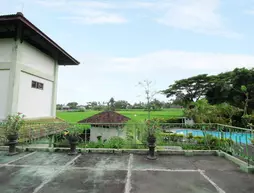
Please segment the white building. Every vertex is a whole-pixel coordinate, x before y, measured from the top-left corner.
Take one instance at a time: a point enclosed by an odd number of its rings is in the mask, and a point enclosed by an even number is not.
[[[103,141],[111,138],[117,136],[122,138],[126,138],[126,133],[124,129],[125,124],[131,119],[114,111],[104,111],[82,120],[77,123],[83,123],[83,124],[87,123],[91,125],[89,139],[90,137],[90,141],[97,142],[99,138]]]
[[[56,114],[56,103],[58,68],[61,65],[77,65],[80,63],[72,57],[45,34],[41,31],[23,16],[21,12],[16,14],[0,16],[0,120],[5,119],[8,114],[12,114],[18,112],[25,114],[27,118],[35,119],[40,118],[54,118]]]

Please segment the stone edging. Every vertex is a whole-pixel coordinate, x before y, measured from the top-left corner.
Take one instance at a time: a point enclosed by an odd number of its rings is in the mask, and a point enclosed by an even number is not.
[[[220,157],[224,157],[226,159],[231,161],[240,167],[241,170],[247,173],[254,173],[254,166],[249,164],[249,165],[245,162],[239,159],[238,158],[231,155],[222,151],[217,151],[217,155]]]

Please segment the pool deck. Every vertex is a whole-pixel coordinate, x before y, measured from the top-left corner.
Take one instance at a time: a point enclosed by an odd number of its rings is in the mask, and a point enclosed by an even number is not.
[[[254,174],[248,174],[243,172],[233,163],[221,157],[213,156],[202,156],[160,155],[157,160],[151,161],[147,160],[144,155],[122,154],[96,154],[92,153],[80,154],[73,156],[69,156],[65,153],[35,152],[26,152],[10,157],[6,156],[4,151],[0,151],[0,192],[3,193],[97,193],[217,193],[249,193],[254,192]]]

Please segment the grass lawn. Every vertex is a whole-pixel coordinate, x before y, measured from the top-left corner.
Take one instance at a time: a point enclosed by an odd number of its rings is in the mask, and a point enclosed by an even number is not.
[[[85,112],[57,112],[57,117],[58,117],[66,121],[75,123],[81,120],[89,117],[100,112],[101,111],[95,111],[89,110]],[[183,116],[183,111],[184,110],[175,108],[177,109],[171,108],[173,109],[167,109],[160,111],[155,111],[151,112],[151,118],[152,118],[156,117],[161,118],[179,117]],[[147,117],[148,112],[147,112],[143,110],[130,110],[126,111],[122,110],[124,111],[119,111],[117,112],[128,117],[132,119],[133,120],[145,120]]]

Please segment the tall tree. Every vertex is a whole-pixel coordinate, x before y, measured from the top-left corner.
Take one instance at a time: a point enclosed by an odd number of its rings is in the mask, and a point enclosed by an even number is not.
[[[115,111],[115,101],[113,97],[111,97],[108,103],[108,106],[109,110],[114,111]]]
[[[169,88],[161,92],[163,93],[168,97],[174,97],[181,96],[181,99],[182,103],[187,104],[198,100],[205,95],[210,85],[210,77],[206,74],[203,74],[185,79],[175,81],[175,83],[169,86]]]

